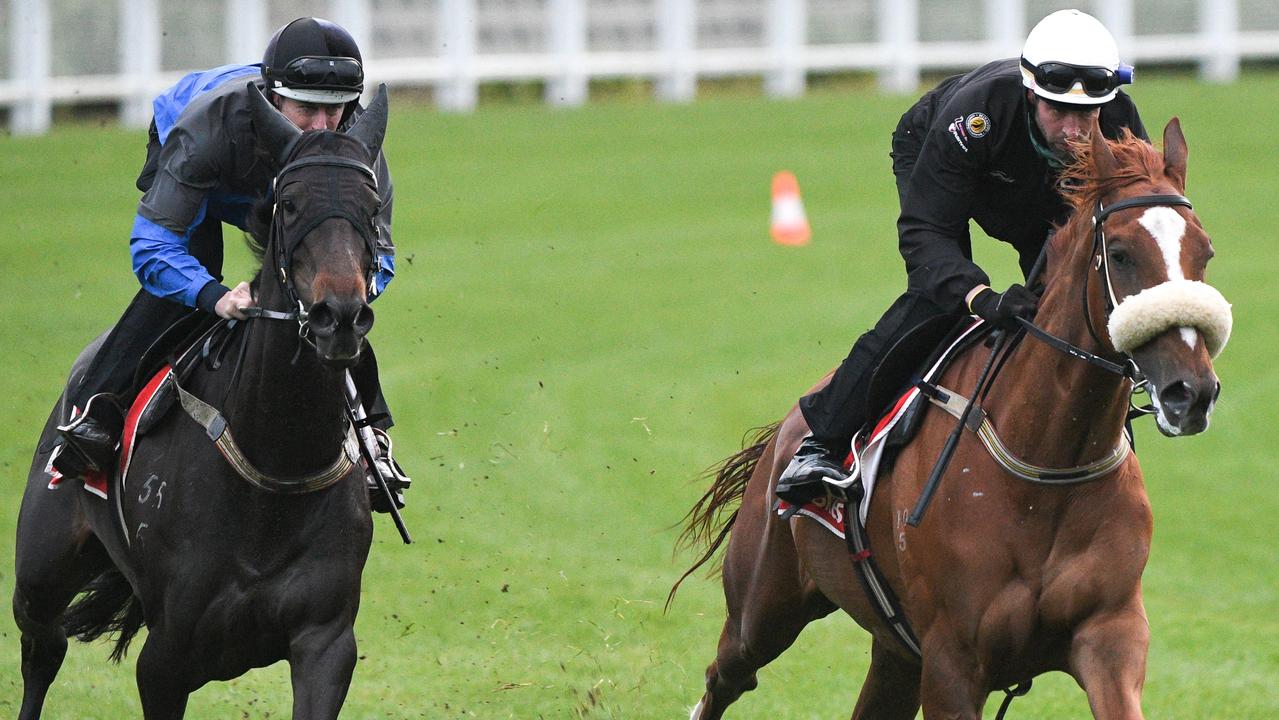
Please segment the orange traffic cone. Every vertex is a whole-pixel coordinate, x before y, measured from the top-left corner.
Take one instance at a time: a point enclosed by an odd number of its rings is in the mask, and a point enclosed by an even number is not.
[[[771,235],[775,242],[785,245],[800,246],[807,244],[811,237],[811,229],[800,198],[798,182],[794,174],[788,171],[780,171],[773,177],[772,188]]]

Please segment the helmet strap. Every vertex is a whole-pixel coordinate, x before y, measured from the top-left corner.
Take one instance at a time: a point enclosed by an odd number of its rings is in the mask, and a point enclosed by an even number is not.
[[[1032,98],[1027,100],[1026,118],[1029,138],[1031,143],[1037,154],[1044,158],[1050,167],[1055,170],[1061,170],[1067,165],[1061,158],[1048,147],[1047,141],[1043,137],[1037,118],[1035,103],[1043,101],[1030,91],[1026,91]]]

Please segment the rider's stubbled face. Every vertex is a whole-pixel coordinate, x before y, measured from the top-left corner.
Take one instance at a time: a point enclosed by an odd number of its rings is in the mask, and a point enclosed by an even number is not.
[[[1068,142],[1087,136],[1100,114],[1100,105],[1084,106],[1070,106],[1058,103],[1049,103],[1029,93],[1037,124],[1050,149],[1060,158],[1067,159],[1071,156]]]

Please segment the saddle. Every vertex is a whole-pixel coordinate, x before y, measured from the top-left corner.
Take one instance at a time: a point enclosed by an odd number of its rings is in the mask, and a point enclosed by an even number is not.
[[[916,325],[896,342],[873,371],[867,397],[867,417],[876,420],[863,431],[873,436],[886,418],[896,415],[893,411],[906,393],[916,386],[927,371],[937,376],[968,348],[990,335],[991,328],[985,325],[976,332],[965,334],[974,321],[969,315],[946,314],[930,318]],[[907,444],[916,432],[923,416],[924,398],[917,394],[909,400],[900,417],[891,427],[885,443],[889,449],[899,449]],[[882,462],[891,462],[886,456]]]
[[[132,402],[126,421],[128,439],[136,439],[151,430],[165,417],[176,401],[175,381],[186,380],[196,368],[203,364],[210,370],[217,370],[222,364],[228,351],[238,343],[232,342],[244,335],[237,330],[243,326],[236,321],[223,319],[203,313],[192,313],[169,327],[144,355],[135,378],[135,387],[142,388]],[[126,449],[132,443],[125,442]]]

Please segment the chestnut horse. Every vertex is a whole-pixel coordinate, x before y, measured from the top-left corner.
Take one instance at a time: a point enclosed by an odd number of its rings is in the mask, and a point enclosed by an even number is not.
[[[1187,148],[1176,118],[1165,129],[1163,154],[1133,136],[1107,142],[1095,128],[1062,178],[1073,213],[1048,243],[1044,293],[1034,323],[1075,348],[1068,353],[1030,336],[1013,345],[980,405],[1008,452],[1027,467],[1080,469],[1117,457],[1093,480],[1055,484],[1031,481],[1004,468],[971,431],[964,431],[928,515],[917,528],[906,522],[956,418],[929,406],[914,439],[878,479],[866,518],[866,535],[876,563],[919,643],[916,653],[892,629],[858,580],[845,541],[801,514],[782,521],[774,507],[773,485],[808,429],[797,408],[719,468],[714,484],[688,514],[683,539],[706,545],[692,573],[727,540],[722,573],[728,615],[693,720],[713,720],[757,682],[756,672],[788,648],[807,624],[840,608],[872,635],[870,667],[852,718],[912,720],[921,707],[926,718],[980,719],[989,693],[1055,670],[1069,673],[1085,691],[1096,719],[1140,719],[1149,634],[1140,585],[1152,538],[1152,515],[1137,457],[1131,453],[1124,427],[1137,368],[1145,377],[1160,431],[1172,437],[1204,431],[1220,387],[1211,362],[1229,335],[1230,307],[1203,279],[1212,244],[1184,197]],[[978,344],[949,366],[936,382],[969,397],[991,352]]]

